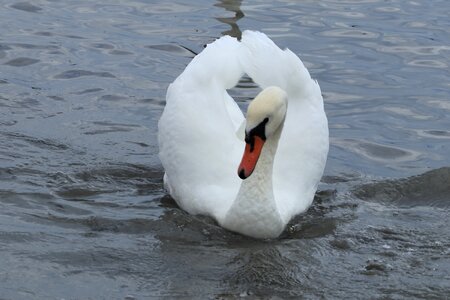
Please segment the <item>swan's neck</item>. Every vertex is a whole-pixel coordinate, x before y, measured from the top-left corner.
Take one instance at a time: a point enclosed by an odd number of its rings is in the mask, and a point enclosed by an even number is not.
[[[258,238],[268,238],[277,237],[284,228],[285,225],[281,218],[274,198],[272,178],[274,160],[283,125],[280,125],[280,127],[271,137],[267,139],[263,147],[260,157],[254,170],[251,176],[242,181],[239,191],[235,200],[226,214],[221,225],[227,229]]]

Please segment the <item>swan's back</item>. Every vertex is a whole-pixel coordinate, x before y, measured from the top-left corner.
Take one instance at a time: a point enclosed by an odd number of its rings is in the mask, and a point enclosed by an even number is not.
[[[211,44],[190,62],[187,68],[169,87],[166,99],[167,103],[159,124],[159,133],[160,157],[166,172],[166,182],[171,194],[181,207],[189,212],[209,215],[218,218],[226,212],[235,198],[241,182],[236,172],[244,146],[243,141],[237,137],[236,133],[244,120],[242,113],[232,98],[227,94],[226,89],[233,87],[245,72],[262,88],[274,85],[286,91],[288,95],[288,109],[274,164],[273,179],[274,196],[281,216],[287,222],[292,216],[305,210],[310,205],[325,165],[328,148],[328,128],[319,85],[314,81],[298,57],[289,50],[281,50],[265,35],[259,32],[245,31],[240,42],[233,38],[225,36]]]

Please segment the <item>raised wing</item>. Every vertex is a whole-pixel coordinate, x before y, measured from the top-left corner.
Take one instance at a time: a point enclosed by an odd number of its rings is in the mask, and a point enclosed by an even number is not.
[[[166,180],[171,194],[182,208],[191,213],[199,213],[214,216],[218,212],[229,206],[237,193],[240,184],[240,180],[236,173],[244,143],[238,139],[236,132],[244,120],[243,115],[236,103],[225,90],[234,87],[243,74],[243,70],[239,61],[240,52],[243,46],[235,39],[225,36],[208,45],[203,51],[192,60],[185,70],[169,87],[166,98],[166,106],[159,123],[159,138],[160,157],[166,172]]]
[[[319,182],[325,165],[329,146],[328,139],[328,125],[323,106],[323,100],[319,86],[316,81],[312,79],[308,71],[300,59],[288,49],[282,50],[263,33],[250,31],[245,31],[242,36],[242,43],[245,49],[242,53],[241,60],[244,70],[257,84],[263,88],[274,85],[280,87],[288,93],[288,108],[285,122],[274,162],[273,181],[274,194],[280,214],[287,221],[293,216],[305,210],[310,205]]]

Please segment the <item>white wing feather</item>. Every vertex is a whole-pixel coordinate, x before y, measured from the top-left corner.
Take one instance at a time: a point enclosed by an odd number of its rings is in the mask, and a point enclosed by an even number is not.
[[[243,146],[243,142],[237,138],[236,132],[244,120],[243,115],[236,103],[227,93],[225,89],[235,86],[243,74],[243,70],[238,59],[240,50],[242,46],[236,39],[229,37],[223,37],[211,44],[192,60],[185,70],[169,87],[166,98],[166,106],[159,123],[159,137],[160,157],[166,172],[165,180],[171,194],[181,207],[190,213],[212,215],[230,205],[239,188],[240,180],[236,174]]]

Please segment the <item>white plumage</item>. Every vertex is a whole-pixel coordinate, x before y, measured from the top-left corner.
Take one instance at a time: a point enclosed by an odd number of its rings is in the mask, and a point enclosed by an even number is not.
[[[227,35],[210,44],[190,62],[184,71],[168,88],[165,108],[160,120],[158,136],[161,160],[165,170],[164,182],[169,192],[181,208],[192,214],[200,214],[212,216],[225,228],[258,238],[273,238],[278,236],[292,217],[304,211],[310,206],[325,166],[329,146],[328,126],[319,85],[312,79],[300,59],[288,49],[282,51],[262,32],[245,31],[240,42]],[[253,174],[243,181],[236,175],[245,147],[243,128],[248,134],[254,125],[245,124],[245,119],[237,104],[227,93],[227,89],[234,87],[245,72],[262,88],[277,86],[275,93],[266,92],[261,98],[287,96],[287,112],[275,134],[268,136]],[[267,127],[273,122],[270,114],[270,121]],[[266,116],[261,115],[261,122]]]

